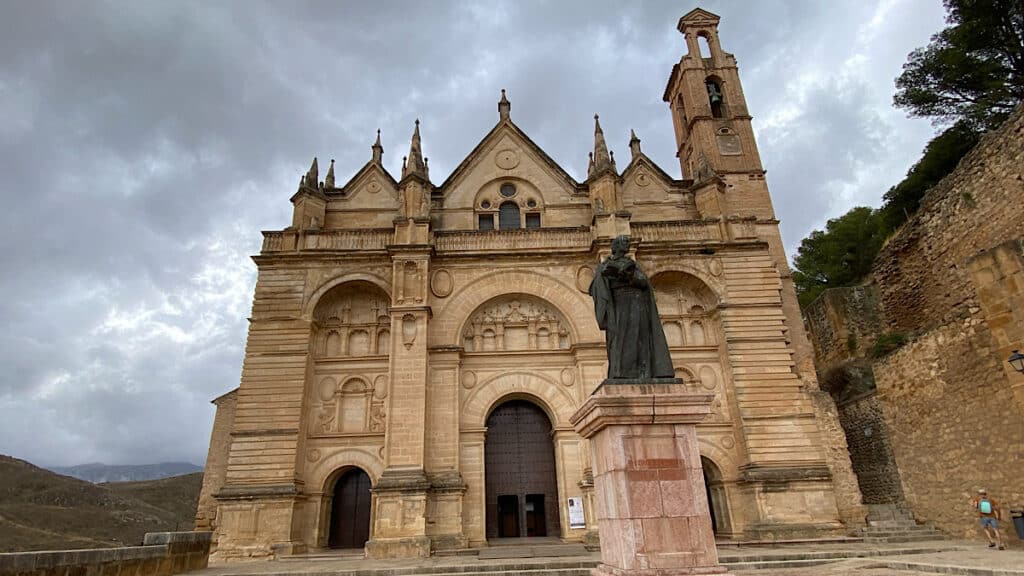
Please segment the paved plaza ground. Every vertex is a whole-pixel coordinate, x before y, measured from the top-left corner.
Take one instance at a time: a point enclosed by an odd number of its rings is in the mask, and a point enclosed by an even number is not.
[[[857,542],[807,543],[783,545],[766,545],[720,546],[722,562],[737,576],[910,576],[941,573],[974,576],[1024,576],[1024,544],[1014,539],[1009,550],[1001,551],[987,548],[985,543],[949,540],[906,544],[881,544]],[[574,576],[585,574],[599,559],[599,553],[587,552],[579,544],[514,545],[481,549],[478,554],[463,556],[436,556],[428,559],[380,561],[366,560],[357,553],[328,552],[267,562],[238,563],[190,572],[191,576],[317,576],[339,575],[356,576],[412,576],[418,574],[514,574]]]

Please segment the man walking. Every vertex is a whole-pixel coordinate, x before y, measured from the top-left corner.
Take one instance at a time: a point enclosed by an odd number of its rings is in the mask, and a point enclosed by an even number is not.
[[[979,516],[981,525],[989,541],[989,548],[998,546],[998,550],[1006,550],[1001,535],[998,528],[998,522],[1001,518],[1001,511],[996,501],[988,496],[985,489],[979,489],[977,497],[973,499],[972,503]]]

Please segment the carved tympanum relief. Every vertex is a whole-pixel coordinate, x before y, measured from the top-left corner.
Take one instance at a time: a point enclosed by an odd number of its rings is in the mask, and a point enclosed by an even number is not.
[[[391,321],[388,311],[390,298],[378,288],[366,282],[351,282],[329,291],[318,304],[314,313],[315,337],[313,348],[315,356],[320,359],[385,355],[389,354]]]
[[[513,295],[501,297],[486,303],[474,313],[463,332],[465,350],[475,352],[495,352],[525,350],[551,350],[568,349],[570,345],[570,335],[568,324],[557,310],[539,298],[525,295]]]
[[[670,347],[688,347],[713,346],[718,344],[717,331],[717,299],[714,294],[700,279],[682,272],[667,272],[657,275],[653,280],[657,304],[667,340]]]
[[[360,377],[352,377],[344,380],[341,385],[332,387],[336,379],[325,377],[318,388],[318,399],[313,403],[314,425],[310,433],[313,436],[358,433],[377,433],[384,432],[386,418],[384,402],[379,397],[381,396]]]

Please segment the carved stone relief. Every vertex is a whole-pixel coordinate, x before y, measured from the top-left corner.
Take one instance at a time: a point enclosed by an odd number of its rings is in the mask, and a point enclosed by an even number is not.
[[[452,293],[454,285],[451,273],[445,269],[439,269],[433,273],[431,280],[431,290],[434,295],[439,298],[444,298],[448,296]]]
[[[314,356],[322,359],[379,355],[389,355],[391,319],[388,313],[389,299],[385,293],[369,283],[356,282],[336,288],[328,293],[317,306],[314,315],[315,335],[313,345]]]
[[[465,350],[476,352],[497,352],[523,350],[551,350],[568,349],[570,344],[568,324],[554,308],[538,298],[525,295],[516,295],[502,298],[489,302],[475,312],[463,333]]]
[[[383,432],[386,419],[384,398],[387,394],[386,390],[381,393],[368,385],[362,377],[337,378],[327,377],[321,380],[316,391],[317,400],[312,409],[313,426],[310,435],[315,436],[354,433]],[[382,374],[373,380],[386,389],[387,378]],[[343,380],[341,386],[334,384],[339,380]]]
[[[681,272],[669,272],[657,275],[653,281],[657,303],[667,341],[670,347],[686,347],[713,346],[717,344],[717,318],[715,296],[708,287],[695,277]]]

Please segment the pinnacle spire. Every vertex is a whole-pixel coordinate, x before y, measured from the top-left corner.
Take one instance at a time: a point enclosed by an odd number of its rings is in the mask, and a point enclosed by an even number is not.
[[[331,159],[329,168],[326,177],[325,175],[324,187],[327,189],[331,189],[335,188],[335,181],[334,166],[335,160]]]
[[[372,154],[372,161],[377,164],[381,164],[382,160],[383,148],[381,142],[381,131],[382,130],[378,129],[375,143],[371,146]]]
[[[501,89],[501,98],[498,103],[499,119],[502,120],[506,120],[510,118],[510,111],[511,105],[507,98],[505,89]]]
[[[423,178],[428,179],[425,165],[422,154],[419,126],[420,123],[418,119],[415,122],[415,127],[411,142],[410,151],[406,164],[403,169],[402,177],[404,178],[409,175],[415,174]]]
[[[588,177],[592,176],[604,170],[613,168],[613,164],[605,140],[604,135],[599,122],[599,114],[594,114],[595,124],[595,137],[593,159],[590,170],[588,170]]]
[[[304,181],[306,186],[314,189],[318,189],[318,169],[317,158],[314,157],[310,168],[305,175]]]
[[[636,135],[635,132],[632,128],[630,131],[630,138],[629,145],[631,153],[631,157],[634,159],[641,155],[640,140]]]

